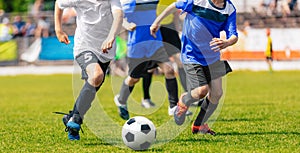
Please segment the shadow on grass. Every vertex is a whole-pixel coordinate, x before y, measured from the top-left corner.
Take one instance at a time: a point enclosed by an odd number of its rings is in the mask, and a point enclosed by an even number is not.
[[[243,105],[250,106],[257,106],[257,103],[246,102],[248,103],[244,102],[246,103],[231,104],[226,104],[226,107],[231,106],[235,107],[238,106],[239,106],[239,107]],[[277,104],[273,102],[272,102],[259,102],[259,105],[262,106],[273,106]]]
[[[200,134],[196,134],[194,135],[192,136],[194,137],[186,138],[179,138],[175,139],[172,141],[171,142],[179,143],[186,142],[193,142],[191,143],[198,142],[204,142],[208,143],[219,142],[224,142],[223,140],[210,138],[206,138],[202,137],[204,135]],[[212,136],[210,137],[214,137],[216,136]]]
[[[251,135],[300,135],[300,133],[299,132],[289,131],[291,132],[283,131],[278,132],[276,131],[269,131],[265,132],[234,132],[222,133],[218,133],[218,135],[223,136],[236,136]]]
[[[112,144],[106,142],[98,138],[91,138],[86,140],[88,141],[84,143],[84,145],[89,146],[101,146],[99,145],[108,146],[112,146]]]
[[[121,147],[117,145],[105,142],[102,140],[98,138],[91,138],[86,140],[89,141],[83,144],[86,146],[109,146],[118,148],[122,150],[125,149],[123,150],[128,150],[128,148],[124,146],[125,147]],[[165,152],[165,150],[161,148],[150,148],[146,150],[138,151],[139,152],[150,152],[148,151],[153,152]]]
[[[265,118],[239,118],[225,119],[220,118],[215,121],[222,122],[246,122],[253,121],[251,122],[256,121],[264,121],[267,119]]]

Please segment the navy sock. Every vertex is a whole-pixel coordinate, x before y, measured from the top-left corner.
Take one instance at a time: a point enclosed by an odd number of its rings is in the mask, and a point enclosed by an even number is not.
[[[96,93],[96,88],[88,83],[89,82],[85,82],[85,83],[81,90],[79,95],[76,100],[73,110],[72,114],[79,114],[82,119],[86,113],[91,106],[91,104],[95,97]]]
[[[178,99],[178,87],[176,78],[172,78],[174,79],[165,79],[166,81],[166,86],[168,94],[169,104],[170,102],[170,107],[172,108],[177,105]]]
[[[127,102],[128,98],[130,95],[134,87],[135,86],[130,87],[128,84],[127,86],[124,79],[121,89],[120,88],[120,92],[119,99],[118,99],[121,104],[125,105]]]
[[[206,98],[202,104],[201,107],[201,109],[194,123],[195,126],[199,126],[204,124],[214,112],[216,109],[218,105],[219,104],[214,104],[209,101],[207,97]]]
[[[152,77],[153,73],[148,73],[148,72],[144,74],[143,77],[143,87],[144,99],[150,99],[150,87],[152,79]]]

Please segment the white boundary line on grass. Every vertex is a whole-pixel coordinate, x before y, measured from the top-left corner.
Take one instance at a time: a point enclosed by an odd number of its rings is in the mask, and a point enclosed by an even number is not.
[[[0,67],[0,76],[10,76],[21,75],[32,74],[41,75],[60,74],[66,74],[81,73],[78,71],[74,71],[74,69],[73,65],[69,65],[49,66],[39,66],[32,65],[28,66],[6,66]],[[233,70],[243,70],[262,71],[268,71],[268,67],[266,62],[264,61],[229,61],[230,65],[231,66]],[[300,60],[296,60],[298,61],[273,61],[273,67],[274,71],[287,70],[300,70]]]

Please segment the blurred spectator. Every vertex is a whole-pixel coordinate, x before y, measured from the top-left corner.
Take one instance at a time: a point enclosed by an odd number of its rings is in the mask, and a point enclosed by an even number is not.
[[[290,15],[291,12],[290,9],[288,2],[290,0],[281,0],[280,3],[281,5],[280,6],[281,12],[283,17],[288,17],[286,16]]]
[[[273,71],[272,65],[273,57],[273,50],[272,39],[270,35],[271,35],[271,31],[270,28],[267,28],[266,31],[267,41],[265,53],[266,61],[268,65],[270,73],[271,72]]]
[[[7,18],[3,18],[2,23],[0,23],[0,42],[7,41],[11,40],[13,36],[12,37],[13,30],[9,22],[9,19]]]
[[[42,11],[43,7],[43,5],[44,1],[42,0],[35,0],[35,1],[31,9],[31,14],[36,18],[38,18],[39,13]]]
[[[51,23],[47,22],[47,17],[43,15],[43,16],[40,17],[38,21],[36,30],[35,35],[37,37],[45,37],[45,38],[49,36],[49,32],[50,24]]]
[[[5,11],[2,9],[0,9],[0,23],[2,23],[4,18],[5,18]]]
[[[295,7],[296,9],[297,4],[297,0],[289,0],[288,6],[289,4],[289,9],[292,11],[294,11]]]
[[[251,29],[251,25],[249,20],[245,20],[243,24],[243,29],[242,30],[243,34],[247,37],[248,33],[248,30]]]
[[[19,37],[24,35],[25,29],[25,24],[26,24],[23,20],[21,16],[18,15],[14,17],[13,28],[13,37]]]
[[[273,14],[277,5],[277,0],[262,0],[260,5],[261,9],[259,10],[261,10],[263,14],[269,15],[269,16]]]
[[[32,18],[30,17],[29,16],[26,22],[25,28],[25,32],[24,36],[27,37],[31,37],[35,36],[35,34],[36,24],[34,23]]]

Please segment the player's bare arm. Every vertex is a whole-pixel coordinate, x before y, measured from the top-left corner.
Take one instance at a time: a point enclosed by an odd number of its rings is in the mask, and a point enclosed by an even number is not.
[[[54,15],[55,20],[54,18],[55,24],[55,30],[57,38],[61,43],[69,44],[70,42],[70,41],[67,34],[64,31],[63,33],[62,26],[62,18],[63,10],[59,8],[57,3],[55,3],[55,17]]]
[[[132,22],[128,22],[126,18],[124,18],[123,21],[123,25],[122,25],[126,30],[131,31],[135,30],[136,28],[136,24]]]
[[[108,53],[108,50],[112,48],[114,42],[116,37],[119,33],[122,26],[123,18],[123,11],[119,9],[113,11],[113,16],[114,20],[108,36],[101,46],[103,54],[104,53]]]
[[[150,33],[155,39],[156,37],[156,33],[159,29],[160,25],[160,22],[166,17],[171,14],[176,12],[177,10],[176,5],[175,7],[175,3],[173,3],[167,7],[156,19],[152,24],[150,28]]]
[[[238,39],[238,37],[234,35],[232,35],[229,39],[225,40],[218,38],[213,38],[211,42],[210,41],[210,46],[212,47],[211,49],[216,52],[226,48],[229,46],[230,46],[236,43]]]
[[[181,32],[182,31],[182,27],[180,18],[179,18],[181,11],[179,10],[178,10],[173,13],[174,15],[174,19],[173,17],[175,28],[178,32]]]

